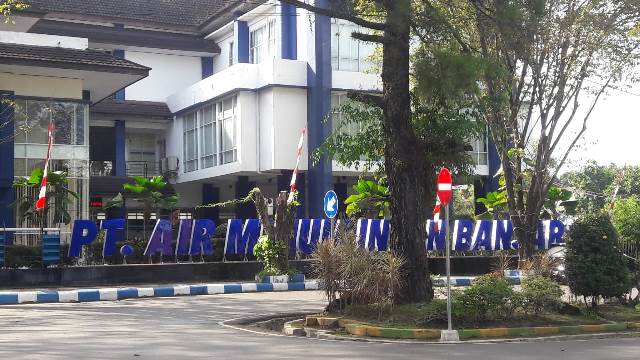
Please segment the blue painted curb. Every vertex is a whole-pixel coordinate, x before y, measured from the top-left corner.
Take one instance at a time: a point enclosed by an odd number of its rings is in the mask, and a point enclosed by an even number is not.
[[[299,291],[320,289],[316,280],[301,282],[277,283],[237,283],[215,284],[178,285],[168,286],[85,289],[52,291],[28,291],[0,292],[0,305],[12,305],[30,303],[54,303],[77,302],[111,301],[135,298],[166,297],[223,294],[257,292]]]
[[[473,281],[477,276],[462,277],[458,276],[451,276],[451,285],[456,287],[463,286],[470,286]],[[516,276],[505,276],[505,279],[512,285],[520,285],[522,276],[518,275]],[[442,277],[438,276],[433,278],[433,285],[437,287],[442,287],[446,286],[446,277]]]

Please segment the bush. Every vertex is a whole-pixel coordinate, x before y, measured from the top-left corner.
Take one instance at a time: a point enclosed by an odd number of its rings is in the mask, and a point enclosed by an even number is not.
[[[465,309],[465,318],[471,322],[476,323],[490,319],[500,318],[509,312],[509,301],[513,294],[513,291],[508,282],[498,274],[488,274],[477,278],[471,286],[465,290],[459,298],[460,305]]]
[[[266,235],[261,235],[253,250],[253,253],[257,260],[263,263],[264,268],[258,275],[261,277],[272,275],[285,275],[281,269],[281,264],[289,259],[281,259],[284,253],[284,249],[286,245],[279,241],[271,239]]]
[[[33,268],[42,266],[41,255],[41,248],[37,247],[17,245],[6,246],[5,259],[5,266],[9,268],[17,268],[26,267]]]
[[[399,291],[404,284],[404,266],[405,260],[391,251],[381,252],[373,252],[356,246],[355,232],[352,226],[345,229],[337,229],[335,236],[335,241],[325,241],[318,245],[313,255],[315,261],[313,265],[313,273],[320,281],[320,285],[327,295],[330,307],[334,307],[331,302],[339,297],[341,301],[340,308],[348,303],[358,305],[377,305],[381,311],[386,307],[391,306],[397,302]]]
[[[607,214],[602,214],[588,215],[580,218],[573,223],[569,232],[569,240],[567,245],[566,266],[566,274],[569,286],[574,294],[586,298],[591,296],[591,306],[596,308],[599,296],[606,298],[620,297],[630,291],[631,287],[629,271],[622,253],[615,247],[618,239],[617,234]]]
[[[530,311],[537,315],[543,312],[557,310],[560,306],[563,292],[559,284],[543,276],[532,276],[524,279],[523,280],[521,285],[522,289],[521,293],[523,306],[526,312]]]

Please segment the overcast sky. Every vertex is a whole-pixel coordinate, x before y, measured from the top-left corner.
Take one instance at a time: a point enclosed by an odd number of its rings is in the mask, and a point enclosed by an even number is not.
[[[614,163],[621,166],[626,164],[631,165],[640,165],[640,116],[640,83],[630,88],[622,90],[611,89],[605,98],[601,99],[594,111],[588,123],[586,132],[578,148],[570,155],[570,163],[565,171],[585,164],[588,160],[592,159],[603,165]],[[585,101],[582,105],[586,108],[589,104]]]

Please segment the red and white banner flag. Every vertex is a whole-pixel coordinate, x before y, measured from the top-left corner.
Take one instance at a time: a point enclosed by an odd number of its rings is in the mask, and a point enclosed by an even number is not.
[[[436,231],[440,231],[439,228],[439,224],[441,208],[441,204],[440,200],[438,196],[436,196],[436,206],[434,207],[433,214],[434,227]]]
[[[53,122],[50,120],[48,128],[48,143],[47,154],[45,162],[43,176],[42,180],[39,194],[38,199],[36,203],[36,210],[43,210],[46,205],[46,198],[47,182],[49,162],[51,156],[51,152],[53,140]]]
[[[303,128],[299,141],[297,149],[297,158],[295,167],[293,171],[292,178],[290,184],[290,191],[288,199],[289,205],[293,200],[294,195],[297,191],[296,181],[297,179],[297,174],[299,170],[299,166],[300,160],[303,150],[304,139],[306,134],[306,128]]]

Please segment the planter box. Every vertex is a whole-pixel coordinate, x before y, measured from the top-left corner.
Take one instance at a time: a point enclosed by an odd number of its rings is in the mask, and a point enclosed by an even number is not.
[[[272,283],[270,284],[279,283],[305,283],[305,275],[301,273],[298,274],[288,275],[270,276],[266,276],[261,279],[256,275],[256,281],[260,283]]]

